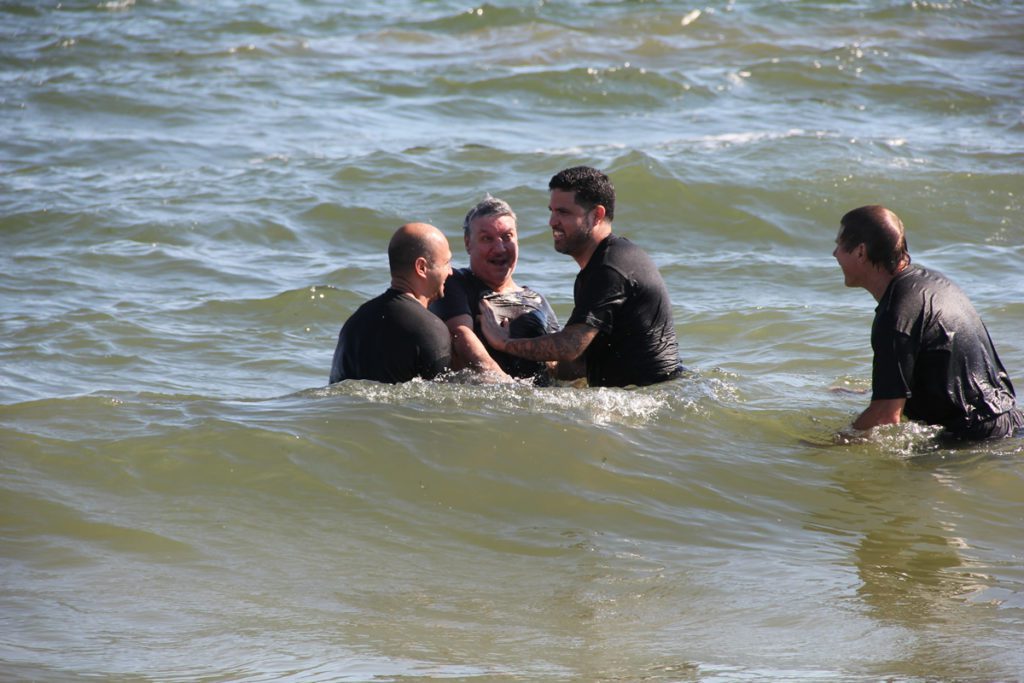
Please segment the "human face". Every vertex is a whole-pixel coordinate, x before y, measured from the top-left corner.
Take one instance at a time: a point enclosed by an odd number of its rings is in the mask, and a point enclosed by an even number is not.
[[[844,275],[844,284],[848,287],[856,287],[861,286],[861,275],[863,268],[865,246],[862,244],[855,246],[851,251],[846,251],[841,243],[842,229],[840,231],[836,238],[836,246],[832,254],[837,261]]]
[[[516,224],[511,216],[492,216],[479,217],[471,223],[469,234],[465,239],[466,249],[470,259],[470,270],[491,289],[499,292],[511,285],[512,277],[518,258],[518,242]]]
[[[444,286],[445,282],[452,272],[451,262],[453,256],[446,240],[434,249],[427,272],[428,296],[430,301],[439,300],[444,294]]]
[[[575,192],[555,189],[551,191],[549,207],[550,214],[549,225],[551,227],[555,251],[572,256],[584,251],[588,245],[596,222],[593,210],[588,211],[575,202]]]

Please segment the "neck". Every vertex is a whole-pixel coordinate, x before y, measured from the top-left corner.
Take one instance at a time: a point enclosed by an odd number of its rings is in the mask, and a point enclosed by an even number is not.
[[[517,291],[521,288],[510,278],[509,278],[497,283],[492,283],[483,281],[486,286],[496,293],[505,293]]]
[[[895,272],[891,273],[881,268],[876,268],[874,273],[868,282],[862,286],[870,292],[876,301],[880,301],[893,279],[907,267],[907,263],[901,263],[897,268]]]
[[[579,253],[573,255],[581,270],[587,265],[598,247],[604,240],[612,234],[612,225],[606,221],[603,221],[594,226],[590,240],[586,243],[586,248]]]
[[[407,278],[400,276],[393,276],[391,282],[391,288],[400,292],[404,295],[412,298],[425,308],[430,304],[430,298],[420,294],[412,283]]]

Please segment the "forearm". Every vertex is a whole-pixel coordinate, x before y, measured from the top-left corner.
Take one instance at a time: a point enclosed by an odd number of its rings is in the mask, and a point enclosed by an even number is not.
[[[871,401],[869,405],[853,422],[851,426],[858,430],[867,430],[880,425],[899,423],[906,400],[902,399],[883,399]]]
[[[453,350],[457,359],[459,368],[468,368],[474,371],[504,377],[508,377],[500,366],[490,355],[483,343],[470,327],[466,325],[450,325],[452,340]]]
[[[489,354],[481,342],[474,336],[471,341],[467,338],[453,339],[453,345],[463,367],[479,372],[501,375],[506,374],[500,366]]]
[[[596,334],[596,330],[584,325],[572,325],[559,332],[538,337],[509,339],[504,341],[504,351],[512,355],[529,360],[538,361],[556,361],[560,363],[572,363],[580,358]]]

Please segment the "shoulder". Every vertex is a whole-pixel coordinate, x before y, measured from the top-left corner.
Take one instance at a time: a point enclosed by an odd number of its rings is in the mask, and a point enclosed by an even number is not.
[[[477,281],[476,277],[468,267],[460,268],[453,269],[452,274],[449,276],[448,281],[461,282],[468,282]]]
[[[445,287],[446,295],[449,290],[461,290],[478,286],[479,281],[469,268],[459,268],[451,270],[452,272],[445,281]]]
[[[609,253],[621,254],[644,253],[642,249],[630,239],[616,234],[611,234],[607,240],[607,248]]]
[[[630,239],[621,235],[613,233],[607,238],[608,248],[610,250],[623,251],[638,248]]]
[[[479,297],[482,284],[476,276],[467,268],[454,269],[444,284],[444,295],[438,300],[430,304],[430,310],[444,321],[459,315],[474,314],[475,303]]]
[[[449,294],[459,297],[463,297],[476,298],[483,291],[489,291],[487,287],[469,268],[462,268],[454,270],[445,283],[445,298],[448,298]]]
[[[894,277],[876,309],[876,322],[905,332],[918,323],[937,318],[962,317],[971,307],[970,302],[960,288],[942,273],[913,264]]]
[[[371,315],[389,307],[394,299],[395,290],[389,289],[379,295],[362,303],[350,317],[350,319]]]
[[[419,322],[431,325],[435,323],[440,324],[443,328],[443,323],[439,317],[417,301],[407,296],[403,296],[399,298],[402,311],[402,315]]]
[[[595,271],[601,271],[605,273],[604,278],[620,279],[646,287],[659,286],[661,278],[656,264],[646,251],[627,238],[611,235],[604,244],[603,253],[595,265]]]
[[[442,343],[450,343],[450,332],[441,318],[415,301],[405,297],[409,303],[402,306],[407,306],[401,315],[401,319],[398,323],[399,333],[409,342],[419,345],[438,345]]]
[[[912,265],[896,276],[890,285],[888,298],[896,305],[908,300],[915,300],[927,298],[936,303],[940,303],[944,300],[954,300],[962,297],[966,298],[964,293],[954,282],[941,272],[931,269],[916,265]]]
[[[451,348],[451,333],[444,321],[432,312],[420,306],[421,317],[411,336],[418,339],[425,346],[432,346],[438,349]]]
[[[412,297],[397,291],[389,290],[390,295],[384,303],[388,311],[387,315],[398,321],[413,321],[419,325],[422,321],[436,321],[440,323],[440,319],[426,308],[418,301]]]
[[[929,288],[934,290],[954,292],[958,294],[962,294],[960,287],[947,276],[939,271],[919,266],[914,269],[914,273],[919,280],[923,283],[923,287]]]
[[[608,238],[604,260],[606,264],[622,266],[639,266],[648,267],[653,265],[653,261],[646,251],[628,238],[613,235]]]
[[[957,286],[947,276],[940,271],[915,264],[912,264],[896,275],[893,282],[903,288],[920,287],[934,287]]]

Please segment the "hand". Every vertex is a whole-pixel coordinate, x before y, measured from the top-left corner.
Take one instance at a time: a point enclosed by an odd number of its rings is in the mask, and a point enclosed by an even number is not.
[[[865,431],[884,424],[898,424],[901,420],[902,412],[906,402],[906,398],[896,399],[877,399],[870,402],[868,407],[852,422],[852,427],[857,430]]]
[[[499,351],[504,351],[509,337],[508,327],[509,323],[508,319],[503,319],[499,320],[497,315],[487,300],[480,300],[480,314],[478,317],[483,333],[491,347]]]

